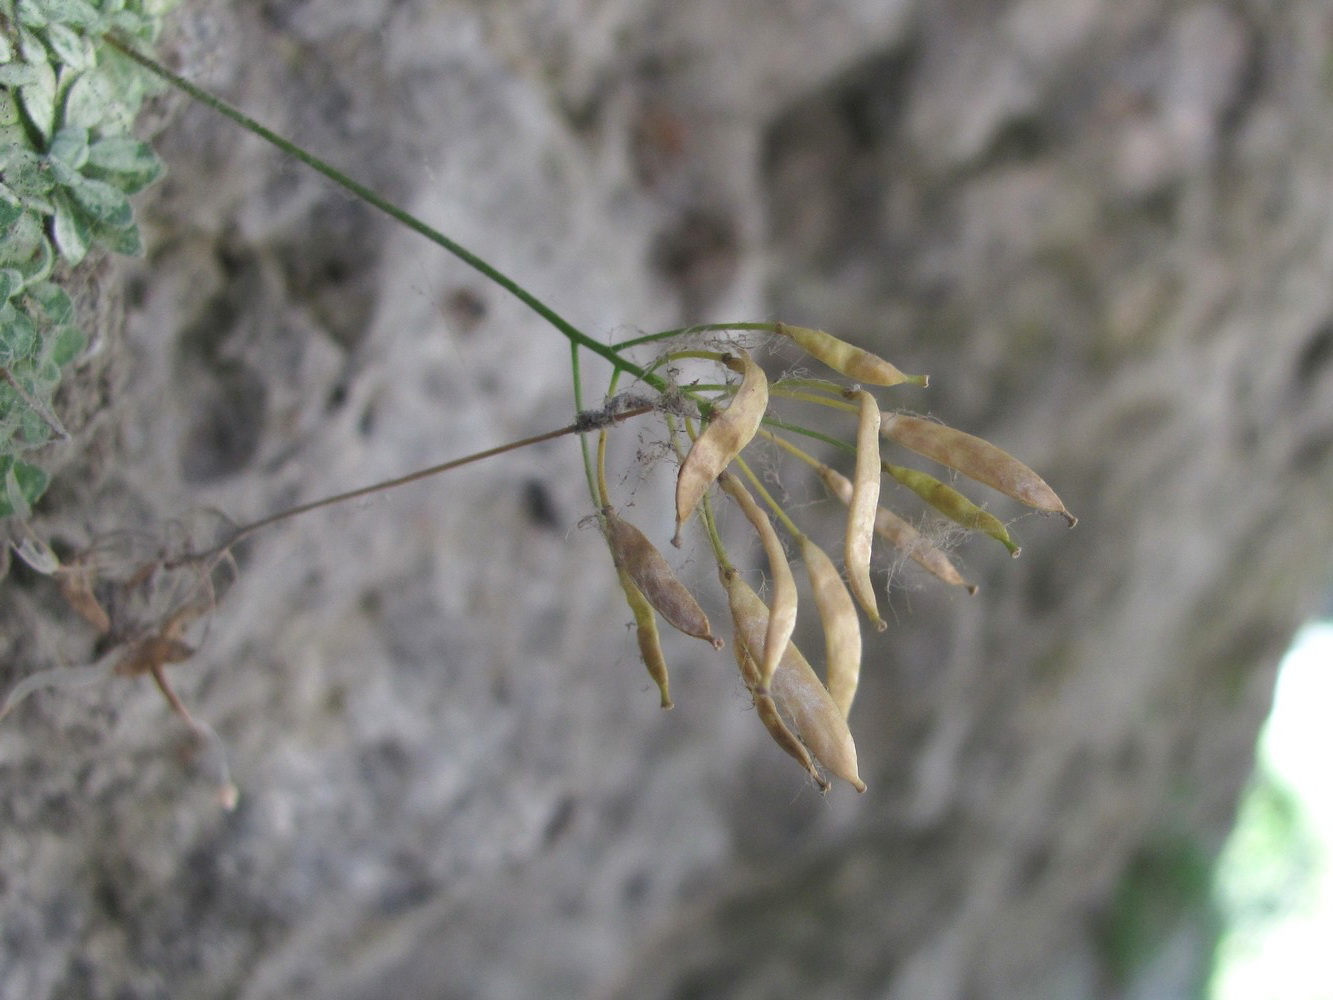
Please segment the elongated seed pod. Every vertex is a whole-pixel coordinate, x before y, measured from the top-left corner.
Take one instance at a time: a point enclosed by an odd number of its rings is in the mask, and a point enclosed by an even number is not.
[[[1060,514],[1073,526],[1077,520],[1065,507],[1053,490],[1031,469],[988,441],[942,424],[901,413],[884,413],[881,425],[883,435],[906,448],[938,462],[1036,509]]]
[[[910,524],[886,507],[879,507],[875,516],[875,533],[902,551],[925,569],[946,583],[963,587],[974,594],[978,588],[963,577],[946,554],[923,536]],[[852,492],[852,483],[839,473],[827,466],[820,466],[818,471],[830,493],[845,504],[849,502]],[[1003,533],[1004,526],[980,508],[976,508],[977,512],[993,521]],[[883,468],[893,474],[896,467],[884,463]],[[939,487],[948,490],[949,488],[927,476]],[[961,494],[956,494],[961,501],[970,504]],[[901,471],[914,472],[909,469]]]
[[[776,744],[803,767],[823,792],[827,791],[831,784],[817,768],[808,750],[783,721],[771,695],[760,683],[759,667],[750,656],[745,644],[739,640],[733,642],[733,650],[742,679],[750,693],[759,718]]]
[[[893,386],[906,382],[924,386],[928,385],[928,375],[906,375],[889,362],[863,349],[847,343],[824,331],[778,323],[775,332],[792,340],[806,352],[830,368],[855,381],[880,386]]]
[[[760,683],[764,688],[769,683],[787,647],[796,622],[798,599],[796,584],[784,549],[771,521],[735,476],[724,472],[720,478],[720,485],[739,506],[759,535],[768,561],[773,585],[773,594],[763,648],[758,660],[760,667]]]
[[[858,424],[856,460],[845,535],[844,561],[851,592],[880,632],[888,626],[879,614],[870,573],[875,514],[878,504],[881,474],[879,444],[880,413],[877,402],[869,392],[860,389],[860,415]]]
[[[801,535],[799,540],[802,554],[825,636],[827,688],[832,699],[845,719],[849,713],[858,685],[862,653],[862,641],[856,608],[839,572],[827,554],[807,536]]]
[[[669,692],[669,680],[664,656],[662,652],[653,608],[625,570],[617,565],[618,579],[636,622],[636,635],[641,656],[650,676],[659,689],[662,709],[669,709],[673,707]]]
[[[860,792],[866,788],[858,774],[855,747],[845,719],[809,664],[794,643],[789,644],[767,689],[783,719],[813,755],[830,773],[847,781]],[[752,659],[762,647],[767,626],[768,608],[733,567],[720,570],[736,630],[736,643],[744,645]]]
[[[758,364],[743,350],[734,355],[726,355],[723,360],[727,367],[742,374],[742,382],[728,407],[716,415],[695,440],[680,467],[676,490],[676,529],[673,544],[679,547],[681,543],[681,528],[692,513],[708,487],[737,455],[749,444],[760,424],[767,408],[769,392],[767,378]]]
[[[717,648],[721,648],[722,641],[713,635],[708,618],[691,593],[679,580],[663,555],[640,530],[607,507],[602,511],[607,539],[615,564],[627,574],[637,588],[668,624],[685,634],[711,642]]]
[[[892,477],[915,493],[942,515],[969,530],[982,532],[1000,542],[1016,558],[1022,550],[1013,540],[1002,522],[958,491],[925,472],[884,462],[883,469]]]

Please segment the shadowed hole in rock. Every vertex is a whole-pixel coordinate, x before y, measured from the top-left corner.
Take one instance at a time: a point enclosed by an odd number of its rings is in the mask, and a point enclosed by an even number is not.
[[[186,481],[196,483],[211,481],[235,474],[248,466],[258,449],[265,417],[267,390],[259,376],[247,366],[237,363],[227,363],[215,370],[215,382],[195,409],[191,424],[183,439],[180,456],[181,474]]]

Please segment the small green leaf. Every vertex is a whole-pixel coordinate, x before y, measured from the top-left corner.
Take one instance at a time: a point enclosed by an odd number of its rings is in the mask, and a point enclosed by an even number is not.
[[[95,57],[91,43],[87,38],[64,24],[52,23],[46,30],[47,43],[56,61],[75,71],[81,72],[95,66]]]
[[[23,275],[14,268],[0,269],[0,303],[6,302],[16,294],[24,285]]]
[[[98,247],[127,256],[141,256],[144,251],[140,232],[137,225],[132,224],[123,228],[94,225],[92,229],[93,240]]]
[[[22,200],[26,201],[33,196],[45,195],[52,189],[54,182],[49,165],[44,157],[30,149],[9,149],[0,153],[0,169],[3,173],[5,185]]]
[[[50,362],[59,368],[71,362],[84,350],[86,339],[82,331],[72,325],[66,325],[59,328],[53,337],[48,335],[46,346],[47,356]]]
[[[104,226],[119,229],[133,224],[133,211],[126,195],[116,187],[103,181],[78,176],[67,189],[78,204],[92,220]]]
[[[0,31],[0,63],[10,63],[14,58],[14,51],[12,46],[6,33]]]
[[[17,87],[31,83],[36,80],[36,74],[31,66],[23,62],[11,62],[0,66],[0,85],[8,87]],[[11,49],[8,58],[13,59],[13,54]],[[8,47],[8,41],[3,42]],[[0,33],[0,38],[5,37]]]
[[[18,361],[31,357],[37,344],[37,331],[30,317],[23,310],[16,308],[12,302],[6,302],[0,309],[0,364],[11,365]]]
[[[19,87],[19,95],[22,106],[29,119],[44,140],[49,137],[54,126],[56,89],[56,78],[54,70],[47,62],[32,65],[34,76],[31,82]]]
[[[58,190],[53,194],[54,212],[53,235],[61,255],[70,265],[75,265],[81,261],[87,252],[91,238],[90,228],[86,216],[63,190]]]
[[[87,28],[98,26],[101,16],[95,6],[84,0],[43,0],[46,12],[51,21]]]
[[[24,446],[29,448],[38,447],[48,442],[52,435],[52,429],[45,419],[36,410],[28,409],[22,412],[20,419],[20,432]]]
[[[43,312],[46,324],[56,326],[71,322],[74,317],[74,307],[69,295],[59,286],[51,282],[41,282],[27,287],[27,293]]]
[[[126,132],[133,120],[134,112],[102,67],[97,70],[80,75],[70,86],[65,102],[64,123],[69,126],[85,127],[103,134]]]
[[[44,7],[29,0],[18,0],[17,13],[19,22],[24,26],[31,27],[44,27],[48,22]]]
[[[2,456],[0,460],[0,470],[3,474],[4,488],[0,495],[0,518],[16,514],[27,517],[31,512],[31,504],[41,496],[48,484],[49,478],[45,472],[37,467],[8,456]]]
[[[165,168],[148,144],[129,136],[116,136],[95,142],[90,146],[85,174],[108,180],[128,194],[137,192],[160,177]]]
[[[88,132],[86,128],[78,127],[63,127],[52,138],[48,151],[50,157],[76,170],[83,166],[89,156]]]

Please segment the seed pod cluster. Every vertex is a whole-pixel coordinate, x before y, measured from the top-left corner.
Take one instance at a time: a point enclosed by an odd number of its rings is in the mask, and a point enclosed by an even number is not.
[[[928,375],[906,375],[890,363],[863,349],[847,343],[824,331],[778,323],[775,332],[792,340],[808,354],[835,371],[856,382],[888,387],[904,383],[912,383],[925,387],[928,383]]]
[[[1053,490],[1031,469],[988,441],[948,426],[906,414],[885,412],[881,424],[881,431],[885,437],[916,453],[932,459],[1031,507],[1063,516],[1071,527],[1078,521],[1065,507]]]
[[[742,381],[730,404],[713,418],[695,440],[680,467],[676,489],[676,528],[673,544],[680,547],[682,526],[697,506],[704,493],[727,466],[752,440],[768,407],[769,392],[768,381],[763,371],[747,352],[740,350],[723,357],[723,364],[742,375]]]
[[[866,788],[858,773],[855,747],[844,716],[795,644],[789,643],[767,690],[785,727],[794,734],[819,764],[860,791]],[[723,586],[726,590],[736,633],[735,643],[743,646],[752,660],[763,647],[769,616],[768,607],[732,566],[720,569]],[[786,748],[783,738],[778,742]]]

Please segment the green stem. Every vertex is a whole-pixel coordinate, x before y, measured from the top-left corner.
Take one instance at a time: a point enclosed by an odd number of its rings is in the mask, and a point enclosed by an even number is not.
[[[168,69],[151,57],[140,52],[124,39],[108,34],[106,43],[148,71],[319,173],[401,224],[430,240],[511,294],[553,326],[572,343],[584,347],[609,361],[616,369],[627,371],[661,391],[667,388],[664,381],[622,357],[619,351],[588,336],[519,284],[475,254],[324,161],[274,132],[233,106]]]
[[[669,330],[643,336],[615,344],[616,349],[621,350],[682,336],[687,334],[738,330],[743,331],[754,331],[775,332],[777,323],[759,322],[728,322],[720,323],[701,324]]]

